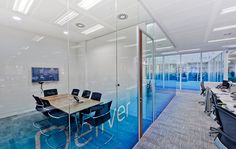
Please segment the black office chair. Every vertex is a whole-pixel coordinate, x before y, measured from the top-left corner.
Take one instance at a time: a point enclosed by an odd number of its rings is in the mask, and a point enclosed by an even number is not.
[[[219,119],[222,125],[221,124],[221,128],[218,129],[219,134],[217,136],[214,141],[215,141],[215,146],[216,144],[217,148],[222,149],[222,148],[235,149],[236,147],[236,115],[233,113],[227,110],[226,109],[219,106],[217,106],[216,108],[216,112],[217,110],[219,114]]]
[[[218,128],[212,127],[210,127],[210,130],[209,135],[211,136],[213,134],[218,134],[218,132],[219,134],[218,129],[220,129],[222,125],[220,120],[218,110],[216,108],[217,106],[221,106],[224,104],[217,98],[216,93],[215,95],[212,91],[211,103],[212,101],[213,107],[212,114],[215,115],[214,121],[215,120],[219,126]]]
[[[78,96],[80,91],[79,89],[73,89],[71,95]]]
[[[44,95],[45,97],[49,96],[58,95],[58,93],[57,89],[47,89],[49,90],[44,90]]]
[[[91,91],[87,90],[84,90],[82,94],[82,97],[87,98],[89,98],[90,97]]]
[[[225,104],[218,98],[216,94],[211,91],[211,96],[212,94],[211,100],[212,106],[212,110],[211,110],[213,115],[217,116],[216,113],[216,109],[215,111],[216,106],[223,106],[227,104]],[[217,118],[216,116],[214,120],[218,121],[215,119]]]
[[[32,95],[36,102],[36,106],[35,109],[40,112],[44,114],[46,116],[48,116],[48,112],[51,110],[56,109],[50,105],[49,101],[45,100],[42,99],[34,95]]]
[[[203,95],[206,90],[206,87],[204,85],[204,81],[203,81],[200,83],[201,91],[200,95]]]
[[[93,92],[91,96],[92,101],[93,100],[100,101],[101,99],[102,94],[98,92]],[[94,109],[93,108],[90,108],[83,110],[79,113],[82,115],[87,114],[91,114],[89,113],[94,112]]]
[[[108,121],[111,117],[110,112],[112,101],[109,102],[101,105],[98,105],[94,107],[93,107],[95,111],[95,112],[94,116],[92,116],[84,120],[85,123],[83,125],[86,123],[90,124],[94,128],[95,128]],[[111,141],[111,140],[113,137],[113,135],[108,132],[107,132],[104,130],[102,130],[104,134],[105,133],[107,134],[111,137],[104,143],[106,144]],[[83,126],[82,127],[83,129]]]
[[[222,87],[228,89],[230,86],[229,81],[227,80],[223,80],[222,85]]]
[[[203,81],[200,83],[201,91],[200,95],[205,95],[205,93],[206,89],[204,85],[204,81]],[[198,103],[202,105],[206,104],[205,103],[205,101],[199,101]]]
[[[44,100],[38,97],[33,95],[34,98],[36,102],[36,110],[40,112],[46,116],[48,118],[38,121],[34,122],[33,125],[35,128],[39,129],[42,135],[46,136],[46,143],[47,143],[49,147],[53,148],[57,149],[56,148],[65,146],[66,142],[62,144],[55,146],[50,143],[49,139],[53,136],[64,131],[68,126],[68,114],[50,105],[50,103],[46,100]],[[43,131],[47,128],[49,128],[52,126],[57,126],[61,128],[56,130],[57,131],[51,131],[50,133]],[[60,127],[63,126],[65,127]]]
[[[91,99],[95,100],[100,101],[101,99],[102,94],[98,92],[92,92]]]

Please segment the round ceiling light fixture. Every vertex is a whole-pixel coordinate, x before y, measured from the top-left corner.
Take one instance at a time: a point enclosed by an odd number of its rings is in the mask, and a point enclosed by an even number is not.
[[[79,28],[84,28],[86,26],[84,24],[80,23],[76,23],[75,25]]]
[[[128,17],[128,15],[124,13],[122,13],[117,16],[118,18],[118,19],[122,20],[126,20]]]

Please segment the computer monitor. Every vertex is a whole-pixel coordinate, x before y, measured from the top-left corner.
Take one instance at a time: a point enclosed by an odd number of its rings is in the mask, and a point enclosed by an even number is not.
[[[57,68],[48,68],[36,67],[32,67],[32,82],[38,82],[53,81],[59,81],[59,69]]]

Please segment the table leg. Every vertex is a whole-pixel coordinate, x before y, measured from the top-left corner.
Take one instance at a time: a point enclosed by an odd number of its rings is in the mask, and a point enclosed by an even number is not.
[[[79,123],[81,127],[83,123],[83,115],[80,111],[79,114]]]

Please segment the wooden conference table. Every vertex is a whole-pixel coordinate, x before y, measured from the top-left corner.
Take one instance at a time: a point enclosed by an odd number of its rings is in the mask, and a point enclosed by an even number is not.
[[[74,114],[86,109],[90,108],[97,105],[101,104],[102,102],[95,100],[90,99],[77,96],[79,98],[79,102],[78,102],[74,99],[74,95],[68,94],[61,94],[57,95],[49,96],[45,97],[41,97],[42,99],[47,100],[49,101],[52,106],[65,112],[71,115],[72,114]],[[82,118],[80,113],[80,125],[82,122]]]
[[[206,81],[205,85],[208,89],[209,87],[211,91],[215,94],[216,94],[219,99],[225,104],[226,104],[225,106],[227,109],[235,114],[236,114],[236,99],[233,98],[230,91],[228,89],[224,89],[224,91],[221,89],[216,88],[216,86],[220,84],[219,82],[211,82],[207,83]],[[234,88],[230,89],[233,90],[233,89]]]

